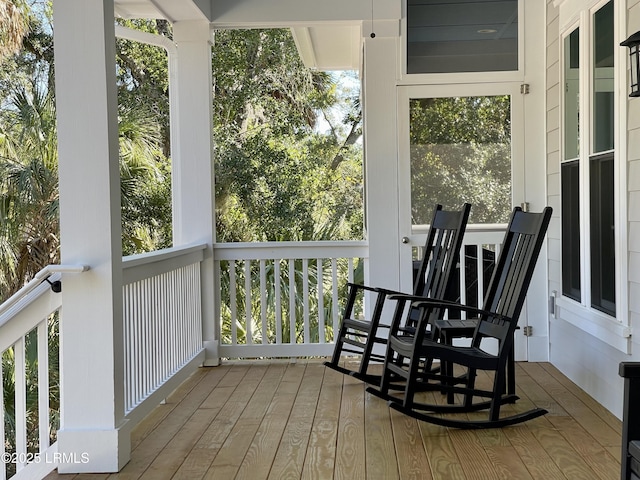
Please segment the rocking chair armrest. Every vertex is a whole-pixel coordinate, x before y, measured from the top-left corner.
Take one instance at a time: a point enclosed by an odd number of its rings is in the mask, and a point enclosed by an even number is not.
[[[445,302],[436,302],[430,299],[426,301],[413,301],[417,305],[426,304],[424,305],[435,306],[441,305],[444,307],[448,307],[453,308],[464,311],[468,313],[472,313],[478,316],[485,316],[494,318],[502,320],[511,321],[512,318],[498,313],[485,310],[475,307],[462,304],[449,303]]]
[[[383,287],[374,287],[362,284],[358,284],[349,282],[347,282],[348,287],[352,288],[365,290],[386,295],[386,296],[395,295],[406,295],[402,292],[390,289]]]
[[[353,289],[360,290],[358,289],[371,291],[376,293],[379,289],[376,287],[372,287],[367,285],[348,282],[347,285],[350,289]]]
[[[482,309],[477,307],[466,305],[456,302],[445,300],[439,300],[431,298],[412,295],[403,295],[391,295],[389,299],[410,301],[417,305],[425,305],[434,307],[438,307],[438,306],[462,310],[469,313],[474,313],[479,316],[484,315],[499,319],[512,320],[510,317],[500,314]]]
[[[389,289],[382,287],[378,287],[376,290],[380,293],[382,293],[388,296],[399,295],[404,295],[404,293],[399,291]]]
[[[401,300],[415,302],[421,302],[425,304],[431,304],[437,306],[439,305],[454,308],[462,308],[465,306],[457,302],[441,299],[433,299],[433,298],[414,295],[399,293],[390,294],[389,299],[394,300]]]

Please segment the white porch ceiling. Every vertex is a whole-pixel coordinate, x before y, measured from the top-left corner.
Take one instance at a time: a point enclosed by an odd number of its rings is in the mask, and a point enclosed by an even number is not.
[[[328,0],[333,6],[323,4],[321,8],[316,2],[279,0],[115,0],[115,16],[126,19],[139,18],[155,19],[159,18],[174,22],[194,20],[209,20],[212,29],[219,28],[250,27],[290,27],[302,60],[308,67],[320,70],[356,70],[360,69],[363,22],[371,22],[371,7],[375,3],[379,18],[400,17],[400,9],[395,3],[384,0],[354,0],[345,5],[342,0]]]
[[[178,21],[199,20],[204,20],[208,19],[207,11],[209,6],[208,2],[202,2],[191,0],[115,0],[115,16],[126,19],[140,18],[155,19],[165,19],[173,23]],[[198,6],[201,5],[202,9]]]
[[[291,29],[299,53],[304,63],[307,67],[319,70],[360,70],[361,28],[357,25],[327,25],[325,26],[295,27]]]

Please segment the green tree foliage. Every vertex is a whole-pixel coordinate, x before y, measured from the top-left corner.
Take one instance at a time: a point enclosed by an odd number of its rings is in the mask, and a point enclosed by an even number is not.
[[[19,0],[0,0],[0,60],[20,50],[24,36],[29,27],[28,9],[25,1]]]
[[[216,187],[216,226],[219,241],[277,241],[362,238],[362,175],[361,152],[355,141],[359,135],[359,114],[345,115],[343,124],[348,134],[336,127],[326,132],[319,132],[319,114],[333,108],[342,102],[353,110],[358,108],[351,98],[339,98],[335,79],[326,73],[310,71],[302,65],[289,30],[270,30],[226,30],[217,32],[213,56],[214,88],[214,127]],[[349,137],[351,129],[358,133]]]
[[[171,172],[170,153],[169,98],[168,60],[166,51],[159,47],[123,39],[116,39],[116,67],[119,107],[120,161],[122,201],[123,254],[127,255],[166,248],[172,246]],[[171,38],[172,32],[170,24],[163,20],[118,20],[119,24],[125,27]]]
[[[51,91],[42,92],[38,83],[29,88],[21,87],[16,90],[7,109],[0,112],[0,228],[0,297],[7,298],[47,265],[59,263],[59,230],[57,158],[57,143],[55,123],[55,105]],[[151,113],[120,104],[120,160],[123,227],[123,249],[126,254],[152,250],[171,242],[170,220],[171,214],[170,200],[169,165],[162,153],[160,127]]]
[[[54,102],[49,92],[44,92],[34,84],[30,90],[25,87],[18,87],[11,100],[11,107],[0,114],[0,297],[5,298],[11,295],[45,266],[59,262],[59,241],[57,151]]]
[[[21,14],[21,21],[27,22],[26,28],[23,28],[23,36],[20,41],[21,47],[15,54],[0,57],[0,97],[2,101],[0,108],[4,111],[8,106],[5,101],[12,97],[17,87],[38,83],[47,86],[43,91],[53,90],[53,48],[52,27],[50,22],[51,14],[50,4],[45,0],[32,0],[26,1],[17,0],[8,2],[19,6]]]
[[[160,127],[158,139],[165,157],[170,157],[169,97],[168,56],[163,48],[129,40],[116,38],[116,67],[119,103],[130,108],[141,108],[146,111],[152,113],[155,121]],[[125,20],[117,19],[118,24],[131,29],[172,38],[171,24],[164,20]]]
[[[465,201],[472,204],[471,222],[490,223],[506,222],[511,208],[511,132],[510,99],[507,95],[490,97],[465,97],[420,99],[411,101],[410,110],[411,133],[412,215],[414,224],[425,224],[435,203],[444,203],[446,208],[459,208]]]

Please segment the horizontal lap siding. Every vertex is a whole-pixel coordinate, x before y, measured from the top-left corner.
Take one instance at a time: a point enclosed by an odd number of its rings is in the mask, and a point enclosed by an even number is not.
[[[620,415],[621,395],[621,382],[616,372],[619,361],[640,359],[640,336],[632,336],[632,355],[630,356],[600,340],[598,336],[562,320],[551,318],[550,322],[551,360],[563,373],[616,415]],[[562,110],[561,105],[562,86],[560,82],[562,71],[560,59],[560,27],[559,8],[554,7],[554,0],[547,0],[547,11],[546,109],[547,173],[548,203],[554,207],[554,216],[548,231],[549,271],[549,291],[562,292],[561,266],[560,179]],[[640,327],[640,252],[640,110],[636,99],[630,99],[627,108],[627,159],[616,159],[627,164],[627,189],[617,194],[625,195],[628,203],[627,217],[628,255],[624,268],[628,268],[628,284],[621,288],[628,288],[628,303],[631,327]],[[640,29],[640,1],[627,1],[628,11],[627,25],[622,27],[630,34]]]
[[[637,99],[630,99],[627,110],[628,134],[627,148],[628,156],[628,184],[628,229],[629,261],[628,265],[629,285],[629,302],[630,326],[636,328],[640,327],[640,111],[637,107]],[[640,1],[628,1],[629,9],[627,23],[627,31],[631,33],[637,31],[640,26]],[[632,351],[634,355],[640,350],[639,339],[632,337]]]
[[[548,244],[549,280],[549,291],[561,291],[561,272],[560,263],[561,259],[560,236],[560,114],[560,96],[559,27],[558,9],[553,6],[553,0],[547,0],[546,70],[546,103],[547,183],[547,203],[554,208],[554,214],[547,233]]]

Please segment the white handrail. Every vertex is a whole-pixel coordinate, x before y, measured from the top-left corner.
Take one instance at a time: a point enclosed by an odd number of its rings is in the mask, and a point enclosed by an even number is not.
[[[0,326],[6,322],[12,315],[6,316],[4,315],[11,310],[24,298],[52,275],[58,273],[79,273],[89,270],[90,267],[86,265],[50,265],[45,267],[36,274],[33,279],[26,284],[3,303],[0,306]]]
[[[470,233],[489,232],[494,232],[499,231],[504,232],[509,224],[505,223],[480,223],[470,224],[472,223],[466,225],[466,231]],[[430,226],[429,224],[418,224],[412,226],[412,233],[417,235],[424,234],[428,233]]]
[[[190,246],[174,247],[156,251],[124,257],[122,265],[123,271],[123,284],[126,285],[136,281],[152,277],[193,263],[203,261],[208,244],[199,244]]]

